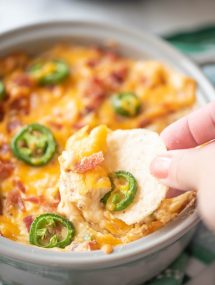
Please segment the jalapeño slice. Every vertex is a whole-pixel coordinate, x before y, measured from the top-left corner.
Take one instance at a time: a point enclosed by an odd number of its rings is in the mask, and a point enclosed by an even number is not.
[[[41,62],[36,63],[30,67],[28,71],[33,78],[41,85],[53,85],[61,82],[68,77],[69,73],[69,66],[62,60],[51,60],[53,61]]]
[[[137,184],[136,180],[132,174],[128,172],[124,171],[118,171],[111,174],[110,177],[112,185],[112,190],[105,195],[102,199],[101,201],[106,205],[106,209],[110,211],[121,211],[127,208],[133,201],[135,197],[137,190]]]
[[[12,150],[14,155],[19,159],[25,162],[30,165],[35,166],[41,166],[46,164],[50,161],[54,154],[56,150],[56,142],[52,133],[48,128],[40,124],[34,123],[22,128],[18,133],[13,139],[11,145]]]
[[[31,225],[29,238],[29,242],[34,245],[45,248],[51,248],[56,247],[63,248],[70,244],[71,243],[73,239],[75,234],[75,230],[73,225],[70,221],[59,215],[51,213],[46,213],[39,216],[35,219]]]
[[[111,100],[114,111],[118,114],[122,116],[128,117],[132,117],[136,116],[139,112],[141,106],[140,101],[140,100],[134,93],[130,92],[125,92],[121,93],[118,93],[112,96]]]

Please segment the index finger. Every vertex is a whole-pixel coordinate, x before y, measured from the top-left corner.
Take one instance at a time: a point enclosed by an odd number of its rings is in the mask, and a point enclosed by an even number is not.
[[[178,149],[191,148],[202,144],[215,139],[215,102],[213,102],[195,111],[181,119],[173,123],[166,128],[164,130],[161,134],[162,139],[163,139],[168,149]]]

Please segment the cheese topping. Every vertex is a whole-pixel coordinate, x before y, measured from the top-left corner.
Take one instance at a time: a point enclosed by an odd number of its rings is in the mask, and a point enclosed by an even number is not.
[[[174,205],[175,198],[165,199],[160,203],[163,193],[147,203],[144,195],[144,211],[139,214],[139,208],[133,212],[133,216],[127,213],[136,205],[135,199],[123,214],[106,211],[105,204],[100,202],[101,198],[112,189],[109,172],[116,169],[108,169],[107,158],[115,157],[114,151],[109,154],[111,147],[109,140],[118,142],[123,139],[122,131],[112,133],[108,130],[147,128],[159,132],[168,124],[183,114],[193,106],[196,98],[195,93],[196,84],[193,79],[177,72],[163,63],[152,60],[136,60],[122,56],[115,50],[97,47],[60,44],[34,56],[19,52],[0,57],[0,208],[0,235],[18,242],[29,244],[29,231],[32,223],[38,216],[48,213],[53,213],[66,216],[75,226],[76,234],[72,243],[63,250],[93,250],[130,242],[156,230],[175,217],[193,198],[193,194],[183,194],[177,201],[178,206],[173,209],[168,205]],[[46,152],[49,143],[53,150],[50,156],[36,167],[31,157],[41,158]],[[128,170],[136,177],[138,183],[152,183],[151,177],[141,182],[134,163]],[[120,150],[124,154],[133,144],[129,139]],[[43,131],[46,127],[55,139],[51,142]],[[148,151],[144,161],[148,163],[153,152]],[[31,127],[40,124],[41,135]],[[22,129],[27,130],[24,136],[20,136]],[[18,142],[11,150],[12,141]],[[131,154],[136,158],[134,146]],[[136,198],[141,194],[138,187]],[[166,192],[162,187],[158,193]],[[127,167],[121,161],[119,166]],[[61,190],[59,194],[59,177]],[[57,142],[54,148],[53,141]],[[60,155],[60,166],[58,159]]]

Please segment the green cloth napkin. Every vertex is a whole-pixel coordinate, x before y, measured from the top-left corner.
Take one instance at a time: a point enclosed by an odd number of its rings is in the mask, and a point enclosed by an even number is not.
[[[191,281],[195,278],[198,278],[199,274],[202,274],[212,262],[215,262],[215,236],[202,224],[200,224],[197,232],[194,238],[186,250],[175,260],[171,266],[151,281],[146,283],[148,285],[181,285],[185,284],[189,281]],[[205,74],[215,87],[215,26],[211,26],[198,29],[194,31],[183,32],[164,36],[165,39],[181,51],[194,59],[200,66]],[[213,285],[215,284],[215,279]]]
[[[172,44],[183,52],[187,54],[193,55],[194,54],[207,53],[211,51],[214,51],[215,47],[215,26],[208,26],[206,27],[201,28],[191,31],[181,32],[168,35],[164,36],[164,38]]]

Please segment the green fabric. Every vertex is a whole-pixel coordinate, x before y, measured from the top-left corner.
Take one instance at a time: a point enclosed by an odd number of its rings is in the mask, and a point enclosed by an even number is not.
[[[194,257],[206,264],[209,264],[215,260],[215,236],[202,224],[200,224],[197,232],[187,250],[189,253],[189,255]]]
[[[214,50],[215,44],[215,26],[210,26],[192,31],[181,32],[165,36],[163,37],[172,44],[183,52],[189,54],[207,52],[211,50]]]

